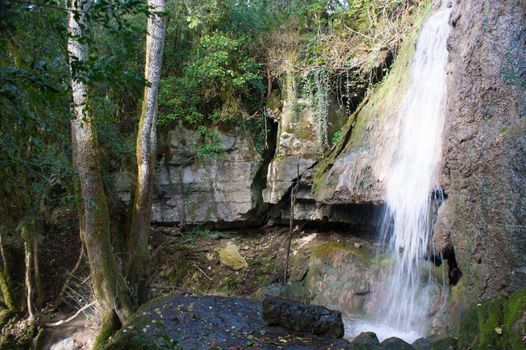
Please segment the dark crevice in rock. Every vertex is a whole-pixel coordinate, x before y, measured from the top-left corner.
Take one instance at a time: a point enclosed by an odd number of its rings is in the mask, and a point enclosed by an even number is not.
[[[266,147],[262,155],[263,159],[259,168],[257,171],[251,186],[251,190],[254,194],[255,200],[255,204],[252,210],[243,216],[249,221],[255,222],[260,226],[262,225],[267,221],[268,213],[271,208],[269,204],[264,202],[262,192],[266,186],[267,180],[268,168],[274,157],[275,156],[278,136],[278,123],[272,118],[265,116],[266,120],[267,132],[265,136],[265,141]]]
[[[394,62],[395,56],[393,50],[385,49],[385,54],[382,61],[381,61],[375,66],[366,71],[361,67],[359,66],[339,72],[332,78],[333,82],[332,85],[337,94],[337,98],[341,105],[346,106],[347,112],[349,116],[354,113],[366,96],[370,87],[381,81],[387,73]]]
[[[427,259],[432,261],[436,266],[440,266],[447,259],[448,271],[448,281],[449,285],[454,286],[458,283],[462,275],[462,273],[457,263],[455,256],[455,251],[452,243],[448,238],[448,244],[439,251],[428,255],[431,257]],[[445,202],[448,198],[448,195],[441,186],[437,186],[430,195],[431,203],[431,214],[432,235],[434,235],[439,212],[443,207]]]
[[[369,203],[353,204],[324,204],[317,202],[313,199],[298,198],[296,200],[294,224],[300,226],[304,229],[314,229],[320,232],[339,231],[351,233],[358,237],[374,237],[378,231],[383,211],[383,205]],[[289,225],[290,209],[290,197],[291,191],[289,190],[280,202],[274,206],[270,212],[271,224],[285,225]],[[311,213],[317,213],[316,217]]]
[[[462,276],[462,272],[460,269],[456,260],[454,246],[448,246],[447,248],[438,254],[431,256],[430,260],[437,266],[441,266],[445,259],[447,261],[448,273],[448,281],[449,285],[454,286],[457,284]]]

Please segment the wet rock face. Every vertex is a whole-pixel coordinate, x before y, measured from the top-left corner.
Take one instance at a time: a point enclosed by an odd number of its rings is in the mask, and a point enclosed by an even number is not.
[[[382,83],[375,87],[361,105],[348,120],[342,134],[342,142],[337,144],[325,158],[315,169],[314,187],[315,197],[318,202],[329,204],[382,204],[385,199],[385,181],[389,175],[390,164],[397,146],[400,130],[401,115],[397,112],[402,101],[401,97],[411,75],[411,65],[417,34],[416,30],[405,39],[390,73]],[[419,23],[414,25],[419,28]]]
[[[488,298],[499,293],[507,293],[526,285],[526,230],[525,226],[526,210],[526,21],[525,6],[515,1],[488,0],[484,1],[470,0],[457,2],[450,21],[453,26],[448,45],[449,51],[448,93],[443,146],[443,165],[441,181],[449,196],[439,214],[435,238],[438,248],[443,249],[449,245],[454,246],[456,259],[462,275],[458,286],[453,288],[452,310],[457,314],[464,308],[464,301],[474,297]]]
[[[330,309],[339,310],[345,315],[364,315],[369,313],[373,310],[382,289],[382,283],[386,277],[390,260],[382,256],[377,260],[374,256],[375,248],[369,243],[365,241],[358,243],[329,241],[331,242],[304,244],[297,253],[291,256],[290,277],[287,285],[276,284],[262,288],[254,294],[254,298],[261,299],[267,294],[324,306]],[[298,249],[294,244],[293,250]]]
[[[294,332],[307,332],[319,335],[324,335],[339,338],[343,337],[344,333],[344,326],[340,312],[330,310],[322,306],[305,304],[278,297],[266,295],[263,301],[263,318],[267,321],[269,325],[278,325],[286,328]]]

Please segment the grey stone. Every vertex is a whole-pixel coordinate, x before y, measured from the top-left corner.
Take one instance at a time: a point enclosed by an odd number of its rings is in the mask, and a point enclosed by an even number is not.
[[[298,155],[292,155],[281,158],[274,159],[269,166],[267,176],[267,186],[263,191],[263,198],[265,202],[273,204],[277,203],[281,200],[283,196],[290,188],[293,182],[297,177],[299,166],[299,174],[301,174],[307,169],[315,163],[315,159],[308,159]]]
[[[271,325],[278,325],[296,332],[307,332],[315,334],[340,338],[344,336],[344,327],[340,311],[333,311],[321,306],[304,304],[277,297],[266,295],[262,303],[263,311],[263,318]]]
[[[165,156],[157,163],[155,182],[155,192],[152,208],[152,223],[175,224],[183,222],[187,224],[249,222],[258,218],[248,215],[260,205],[261,194],[253,190],[256,175],[262,164],[262,157],[256,152],[253,135],[247,131],[233,130],[229,133],[217,130],[219,144],[227,151],[219,158],[196,159],[195,141],[200,137],[195,131],[189,130],[180,125],[168,133],[168,139],[164,142],[169,146]],[[120,172],[114,175],[114,185],[118,198],[125,202],[130,201],[130,182],[128,174]]]

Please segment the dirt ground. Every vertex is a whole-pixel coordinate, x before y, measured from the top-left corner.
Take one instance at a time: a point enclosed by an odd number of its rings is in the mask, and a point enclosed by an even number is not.
[[[154,295],[165,294],[172,291],[185,291],[201,295],[249,296],[259,288],[283,280],[288,240],[288,227],[277,227],[229,231],[218,231],[202,230],[191,233],[181,234],[177,229],[160,227],[154,230],[152,242],[153,248],[152,256],[154,269],[152,286]],[[363,244],[363,239],[352,236],[343,231],[330,231],[322,233],[314,229],[303,229],[296,227],[293,232],[292,249],[292,255],[306,245],[324,242],[340,242],[348,244]],[[217,251],[231,242],[237,246],[241,255],[246,259],[248,267],[238,271],[221,264]]]

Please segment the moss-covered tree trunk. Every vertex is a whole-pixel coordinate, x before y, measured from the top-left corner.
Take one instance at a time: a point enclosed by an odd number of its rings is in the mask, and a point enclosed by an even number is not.
[[[106,339],[111,335],[118,323],[117,315],[123,321],[131,311],[127,289],[117,261],[113,253],[110,237],[110,219],[107,201],[104,191],[97,151],[97,137],[95,125],[89,103],[89,90],[80,73],[84,71],[82,66],[88,60],[88,48],[85,36],[88,25],[87,12],[91,4],[91,0],[79,0],[69,2],[68,21],[68,50],[71,74],[71,84],[74,118],[71,123],[74,168],[80,179],[80,188],[81,200],[79,216],[80,233],[86,250],[90,267],[94,296],[100,309],[102,323],[99,335],[96,341],[95,348],[101,348]]]
[[[0,256],[2,263],[0,274],[0,293],[2,294],[2,298],[3,302],[9,311],[15,311],[17,308],[17,304],[14,291],[8,264],[7,258],[5,253],[2,238],[3,230],[0,226]]]
[[[149,82],[145,88],[141,117],[139,124],[136,147],[136,153],[138,173],[132,213],[131,225],[128,237],[128,248],[129,258],[126,271],[127,278],[132,292],[139,304],[147,300],[149,291],[150,271],[150,258],[148,246],[148,241],[150,226],[152,199],[154,183],[155,161],[157,140],[156,133],[157,109],[157,99],[164,43],[166,0],[148,0],[149,12],[147,29],[146,48],[145,79]]]

